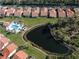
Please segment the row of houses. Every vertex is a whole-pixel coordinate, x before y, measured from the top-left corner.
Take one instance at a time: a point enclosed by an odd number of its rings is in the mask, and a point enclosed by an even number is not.
[[[18,47],[15,43],[10,42],[8,38],[7,38],[2,34],[0,34],[0,59],[30,59],[28,58],[28,54],[26,54],[23,50],[19,50],[18,52],[18,49],[17,51]],[[2,54],[2,55],[1,56],[1,54]]]
[[[27,17],[72,17],[76,14],[78,14],[79,16],[79,8],[60,8],[46,7],[1,7],[0,10],[0,14],[1,18],[3,16],[17,16],[22,17],[20,16]]]

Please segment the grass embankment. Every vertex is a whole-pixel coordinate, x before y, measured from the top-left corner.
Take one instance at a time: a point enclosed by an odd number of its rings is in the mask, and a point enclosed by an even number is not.
[[[49,19],[51,18],[47,19],[49,18],[17,18],[17,19],[13,17],[6,17],[8,18],[4,18],[0,19],[0,21],[9,21],[18,20],[23,22],[21,23],[23,23],[29,27],[36,25],[37,24],[46,23],[50,22],[48,23],[56,23],[58,19],[56,18]],[[0,33],[2,33],[7,36],[11,41],[15,43],[19,46],[23,46],[22,45],[26,46],[26,43],[23,39],[22,41],[22,36],[21,35],[22,33],[8,35],[6,35],[6,31],[4,29],[0,28]],[[26,54],[27,53],[32,56],[33,56],[37,59],[45,59],[46,55],[40,51],[39,51],[33,47],[28,43],[29,44],[29,48],[24,50],[25,52],[26,50]]]

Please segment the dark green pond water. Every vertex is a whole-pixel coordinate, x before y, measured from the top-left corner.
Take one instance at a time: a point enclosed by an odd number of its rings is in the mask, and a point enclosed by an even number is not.
[[[63,54],[67,53],[69,49],[63,44],[61,44],[55,40],[54,39],[50,33],[50,31],[48,27],[46,26],[41,26],[39,27],[38,27],[32,30],[26,35],[28,39],[29,40],[34,43],[43,48],[43,49],[53,53]]]

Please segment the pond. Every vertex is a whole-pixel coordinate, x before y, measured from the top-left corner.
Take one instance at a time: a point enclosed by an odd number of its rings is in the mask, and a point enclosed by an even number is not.
[[[44,26],[40,26],[38,27],[33,29],[26,34],[25,34],[28,40],[34,43],[40,47],[41,47],[45,50],[49,52],[54,53],[63,54],[68,53],[69,50],[68,47],[66,47],[64,43],[60,44],[60,42],[57,42],[53,37],[50,32],[50,30],[47,25],[42,25]]]

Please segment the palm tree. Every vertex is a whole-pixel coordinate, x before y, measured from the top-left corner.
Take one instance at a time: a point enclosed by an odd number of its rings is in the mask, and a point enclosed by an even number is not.
[[[20,46],[19,45],[18,50],[28,49],[28,47],[24,46]]]
[[[49,55],[48,57],[47,55],[45,59],[49,59]]]

